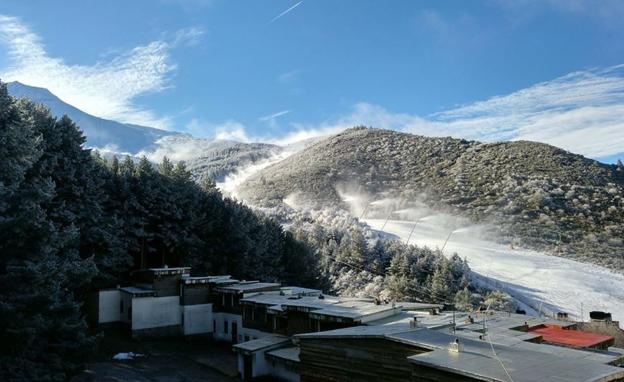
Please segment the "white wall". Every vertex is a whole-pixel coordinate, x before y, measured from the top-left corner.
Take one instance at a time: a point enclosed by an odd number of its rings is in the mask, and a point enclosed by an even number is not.
[[[213,314],[212,320],[216,321],[216,331],[213,333],[213,337],[217,340],[222,341],[232,342],[231,332],[232,322],[236,322],[238,329],[238,337],[237,342],[245,342],[245,336],[248,336],[250,340],[261,338],[272,334],[269,332],[263,332],[255,329],[243,328],[242,321],[242,317],[243,316],[229,313],[218,312]],[[228,328],[227,335],[224,331],[224,322],[227,321]],[[213,323],[210,323],[212,329]]]
[[[202,304],[200,305],[191,305],[183,306],[182,308],[184,320],[184,334],[187,335],[210,333],[213,331],[213,321],[212,304]]]
[[[121,320],[120,311],[120,306],[121,292],[117,289],[112,290],[103,290],[99,291],[98,296],[98,323],[102,324],[103,323],[117,322]]]
[[[182,325],[181,308],[179,302],[179,296],[168,296],[166,297],[140,297],[132,299],[132,330],[136,330],[177,325]]]

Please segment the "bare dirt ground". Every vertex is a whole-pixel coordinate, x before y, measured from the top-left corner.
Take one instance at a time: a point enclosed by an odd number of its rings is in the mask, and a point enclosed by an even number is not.
[[[236,355],[231,351],[231,344],[218,343],[208,339],[195,339],[191,341],[182,339],[133,341],[127,334],[118,331],[110,330],[104,332],[92,361],[88,363],[83,373],[73,378],[71,382],[102,382],[123,381],[150,382],[154,381],[163,382],[194,382],[204,381],[227,382],[237,381]],[[131,352],[138,353],[145,356],[129,360],[113,360],[114,354]]]

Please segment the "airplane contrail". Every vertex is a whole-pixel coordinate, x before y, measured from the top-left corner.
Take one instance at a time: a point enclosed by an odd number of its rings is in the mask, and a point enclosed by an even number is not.
[[[293,10],[300,5],[303,1],[304,0],[301,0],[289,8],[282,12],[271,20],[270,22],[269,20],[269,24],[273,23],[273,22],[282,17]]]

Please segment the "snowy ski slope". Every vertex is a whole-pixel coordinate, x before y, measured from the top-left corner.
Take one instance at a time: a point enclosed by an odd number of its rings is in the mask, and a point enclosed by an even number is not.
[[[624,321],[624,276],[598,266],[578,262],[520,248],[512,248],[484,240],[479,238],[479,227],[468,227],[454,230],[447,228],[434,218],[419,220],[416,224],[412,221],[390,220],[386,223],[383,232],[396,236],[405,242],[413,229],[409,243],[432,248],[442,248],[450,232],[452,232],[443,253],[448,256],[456,252],[462,257],[467,259],[478,280],[505,291],[521,302],[542,313],[551,314],[560,311],[567,312],[574,318],[580,317],[582,310],[585,321],[589,318],[589,310],[599,310],[611,312],[614,320]],[[385,219],[363,219],[372,229],[379,230],[384,225]]]

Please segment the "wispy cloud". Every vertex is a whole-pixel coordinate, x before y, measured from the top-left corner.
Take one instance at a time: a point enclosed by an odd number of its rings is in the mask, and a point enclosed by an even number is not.
[[[170,59],[170,50],[177,44],[187,44],[197,40],[202,33],[200,29],[195,28],[179,31],[171,40],[154,41],[119,54],[104,61],[99,61],[91,65],[68,64],[62,58],[52,57],[47,53],[40,37],[19,19],[11,16],[0,15],[0,43],[6,48],[9,66],[0,70],[0,77],[5,81],[19,81],[28,85],[47,88],[60,98],[86,112],[102,117],[127,122],[163,128],[168,128],[169,119],[137,104],[136,100],[138,96],[162,91],[169,86],[168,79],[175,72],[176,66]]]
[[[303,147],[297,143],[308,142],[337,133],[354,126],[361,125],[394,130],[428,136],[447,136],[484,141],[531,140],[551,144],[592,158],[607,158],[624,153],[624,64],[604,69],[591,69],[575,72],[505,95],[493,97],[426,116],[394,112],[382,106],[364,102],[357,103],[344,115],[318,123],[291,123],[289,132],[284,135],[256,135],[241,122],[231,120],[218,124],[192,122],[187,128],[189,133],[208,138],[225,139],[247,142],[262,142]],[[267,122],[289,112],[285,110],[259,118]]]
[[[495,97],[433,115],[430,120],[454,135],[490,141],[495,140],[533,140],[547,143],[591,157],[600,157],[624,151],[624,121],[622,112],[624,108],[624,64],[608,68],[578,71],[547,82],[540,83],[508,95]]]
[[[624,152],[624,70],[624,64],[610,68],[579,71],[508,94],[469,104],[426,116],[393,112],[381,106],[363,102],[355,104],[350,112],[338,118],[317,124],[293,124],[293,131],[284,137],[269,139],[274,142],[292,143],[297,140],[332,134],[357,125],[363,125],[395,130],[430,136],[448,136],[485,141],[520,140],[531,140],[546,143],[593,158],[600,158]]]
[[[284,110],[268,115],[257,118],[259,122],[266,123],[270,128],[274,128],[273,129],[278,127],[277,119],[280,117],[285,115],[291,113],[291,110]]]
[[[202,40],[206,33],[205,29],[200,27],[195,26],[181,29],[177,31],[173,34],[172,44],[177,46],[182,45],[189,47],[198,45]]]
[[[270,121],[275,119],[286,114],[291,113],[291,110],[284,110],[275,113],[258,118],[259,121],[264,122]]]
[[[300,73],[300,69],[297,69],[282,73],[277,76],[277,82],[283,84],[287,84],[291,83],[297,79]]]
[[[292,11],[304,2],[302,1],[300,1],[295,4],[282,12],[269,21],[269,25],[287,14]]]

